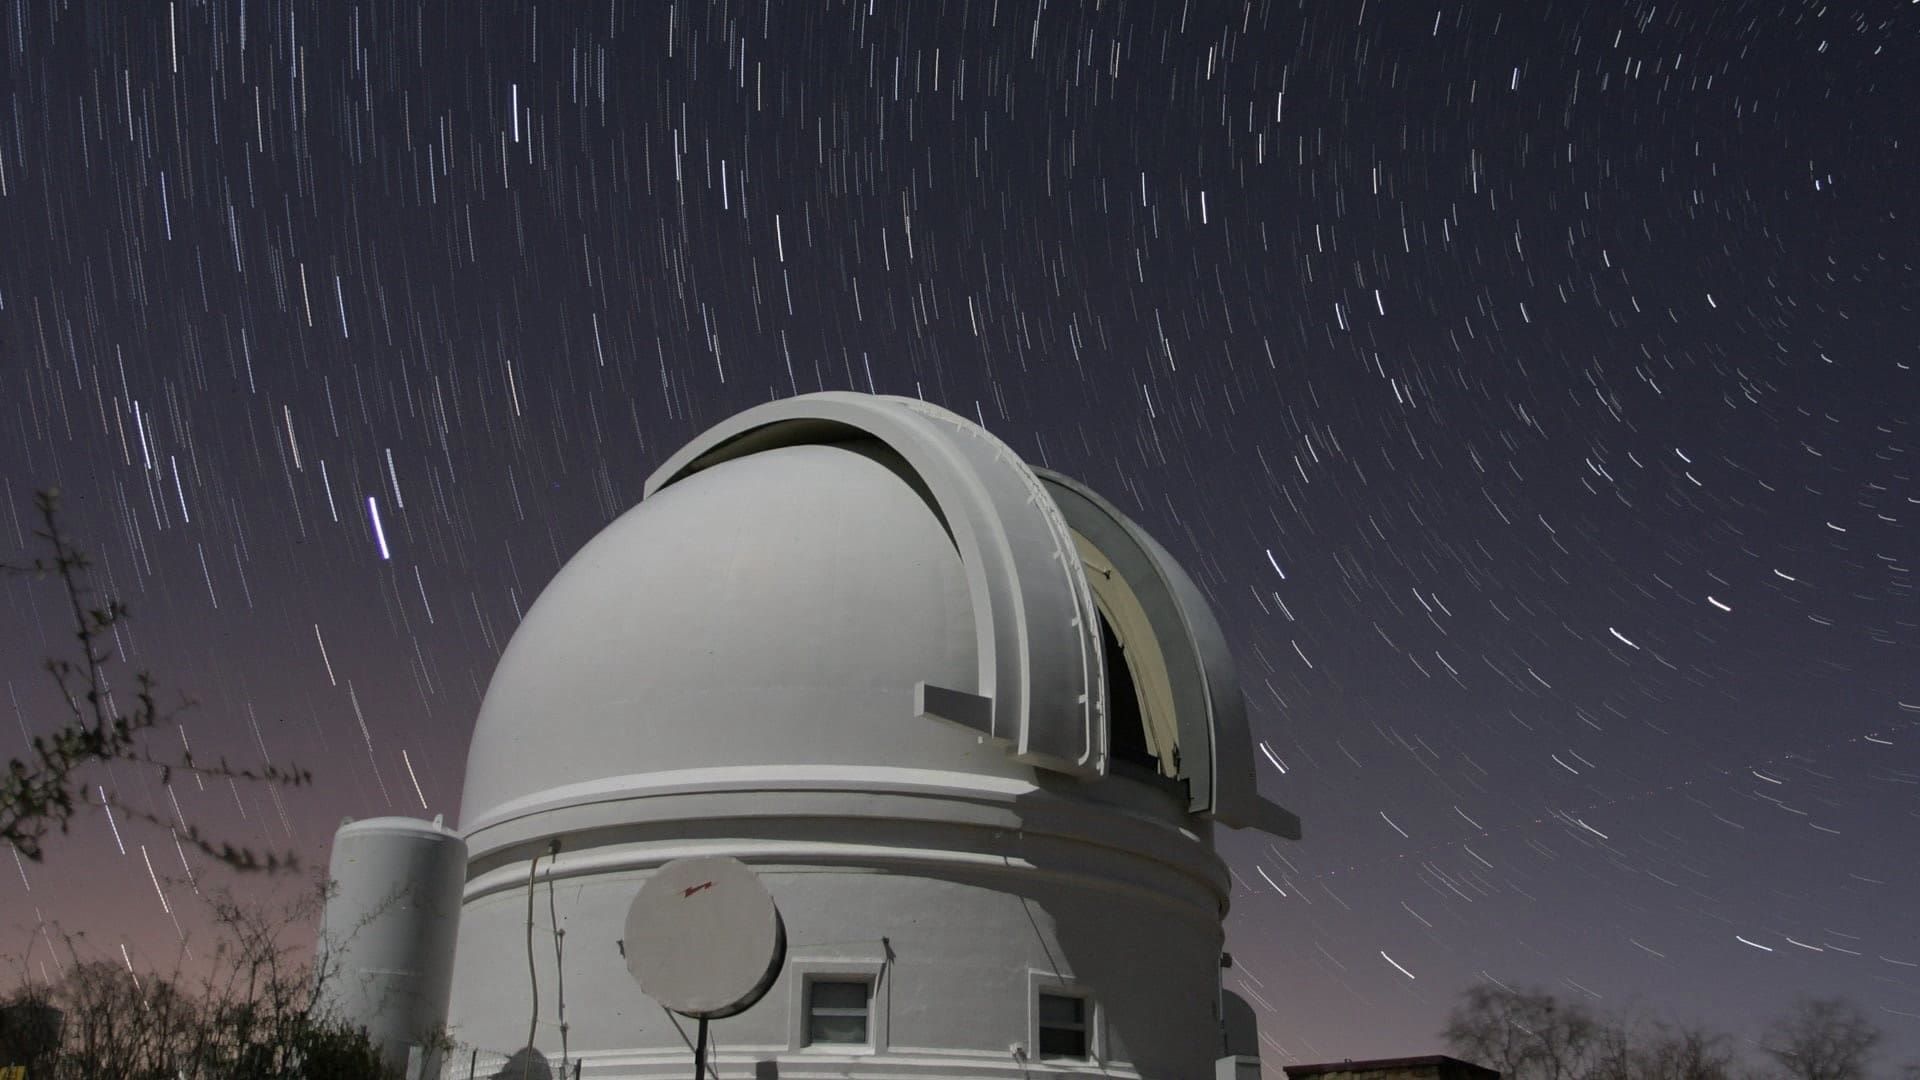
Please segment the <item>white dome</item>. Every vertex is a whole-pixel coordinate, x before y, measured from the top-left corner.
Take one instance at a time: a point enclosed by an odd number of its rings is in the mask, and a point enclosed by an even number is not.
[[[762,1000],[725,1021],[719,1072],[734,1079],[793,1069],[797,1075],[1016,1080],[1047,1052],[1049,1003],[1077,1005],[1085,1066],[1112,1077],[1193,1077],[1219,1071],[1219,951],[1232,880],[1211,847],[1213,821],[1297,837],[1297,818],[1259,796],[1233,657],[1201,589],[1156,542],[1112,504],[1068,478],[1034,468],[972,421],[913,399],[827,393],[768,403],[715,424],[650,476],[642,503],[605,529],[560,570],[512,637],[483,703],[468,758],[461,836],[468,854],[446,1020],[460,1042],[513,1059],[576,1061],[601,1080],[685,1076],[686,1033],[635,985],[620,936],[640,884],[676,860],[726,858],[748,863],[780,908],[787,958]],[[816,987],[866,985],[862,1041],[811,1035]],[[412,943],[387,937],[368,968],[405,964]],[[563,997],[592,1004],[555,1025]],[[529,945],[543,920],[554,948]]]
[[[1171,556],[1119,510],[1072,480],[1031,466],[969,419],[913,399],[825,392],[762,405],[712,427],[671,457],[647,481],[644,501],[597,535],[551,582],[516,631],[493,676],[470,747],[461,829],[476,855],[543,834],[531,818],[568,807],[613,806],[672,792],[924,787],[1034,785],[1038,769],[1091,782],[1131,760],[1184,788],[1190,813],[1297,837],[1297,818],[1259,797],[1233,657],[1202,593]]]
[[[973,611],[961,557],[935,509],[888,450],[872,439],[780,447],[713,465],[658,492],[608,526],[562,569],[531,608],[496,668],[472,740],[462,807],[465,828],[512,813],[516,803],[605,778],[722,767],[904,764],[1009,777],[1032,775],[1032,770],[959,727],[915,719],[915,683],[972,688],[978,667]]]

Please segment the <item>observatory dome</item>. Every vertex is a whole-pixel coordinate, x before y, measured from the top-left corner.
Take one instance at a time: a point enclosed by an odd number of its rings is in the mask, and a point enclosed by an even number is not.
[[[1213,847],[1214,823],[1298,837],[1298,818],[1259,795],[1239,678],[1204,591],[1141,526],[1085,485],[1027,462],[975,422],[916,399],[824,392],[764,404],[715,424],[667,459],[647,481],[642,502],[608,526],[561,569],[523,619],[497,666],[473,733],[463,798],[464,881],[434,879],[460,912],[451,973],[438,965],[450,1034],[477,1055],[541,1061],[601,1080],[682,1076],[689,1043],[642,959],[734,935],[663,939],[656,923],[631,918],[637,892],[664,873],[667,909],[713,884],[671,875],[735,859],[764,885],[786,949],[767,962],[763,998],[725,1016],[719,1074],[732,1080],[774,1074],[1015,1080],[1035,1073],[1141,1078],[1257,1075],[1258,1062],[1221,1042],[1221,945],[1232,880]],[[413,942],[396,932],[352,954],[355,974],[373,979],[412,969]],[[367,859],[342,861],[351,896],[380,896],[394,875]],[[391,1055],[429,1053],[408,1028],[386,1039]],[[356,1018],[372,1025],[374,1004],[363,993]]]
[[[972,606],[959,554],[921,484],[876,440],[855,438],[831,443],[786,446],[719,463],[658,492],[608,526],[561,570],[528,613],[498,665],[472,739],[463,803],[466,828],[568,801],[613,794],[603,782],[642,774],[761,767],[916,765],[1010,777],[1032,773],[964,728],[913,722],[915,683],[970,687],[978,664]]]

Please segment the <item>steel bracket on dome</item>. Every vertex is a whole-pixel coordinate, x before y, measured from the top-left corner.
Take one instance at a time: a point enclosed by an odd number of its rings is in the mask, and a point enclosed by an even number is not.
[[[922,681],[915,685],[914,715],[918,718],[938,720],[957,725],[1004,744],[1007,740],[995,736],[993,729],[993,703],[991,699],[974,694],[933,685]]]
[[[827,391],[771,402],[722,421],[677,452],[646,480],[643,498],[720,462],[783,446],[832,441],[854,435],[876,439],[896,454],[919,479],[947,525],[963,562],[975,623],[979,675],[975,687],[918,688],[915,709],[926,715],[961,724],[1005,743],[1008,753],[1029,764],[1072,775],[1091,776],[1106,772],[1105,670],[1093,601],[1065,520],[1032,469],[1011,449],[969,419],[914,399]]]

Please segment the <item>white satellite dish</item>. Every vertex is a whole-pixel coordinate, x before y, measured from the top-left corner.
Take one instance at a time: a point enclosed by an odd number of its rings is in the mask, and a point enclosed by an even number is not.
[[[677,1014],[704,1021],[737,1015],[757,1002],[772,984],[784,960],[786,944],[783,921],[771,897],[748,866],[732,857],[700,857],[669,861],[643,884],[626,917],[624,947],[627,966],[646,994]]]

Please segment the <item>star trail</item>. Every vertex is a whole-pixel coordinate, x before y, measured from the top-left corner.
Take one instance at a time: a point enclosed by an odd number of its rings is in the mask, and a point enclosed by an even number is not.
[[[1027,457],[1104,491],[1171,548],[1210,593],[1239,657],[1266,792],[1305,819],[1301,843],[1222,833],[1235,881],[1227,983],[1259,1008],[1267,1064],[1431,1052],[1460,989],[1487,980],[1708,1023],[1749,1040],[1799,993],[1849,995],[1888,1033],[1883,1063],[1920,1059],[1920,485],[1917,481],[1920,3],[1570,3],[1034,0],[484,3],[216,0],[5,3],[0,132],[0,529],[12,557],[31,551],[32,492],[56,487],[101,584],[131,606],[114,647],[193,704],[161,747],[312,768],[311,790],[99,769],[94,795],[319,863],[342,816],[457,814],[467,736],[499,650],[560,563],[637,499],[647,471],[709,424],[763,400],[831,388],[919,396],[981,421]],[[6,953],[32,979],[66,961],[45,926],[80,932],[99,957],[165,967],[203,932],[187,899],[223,872],[153,825],[92,811],[0,886]],[[12,757],[58,706],[39,659],[65,646],[55,594],[7,578],[0,628]]]

